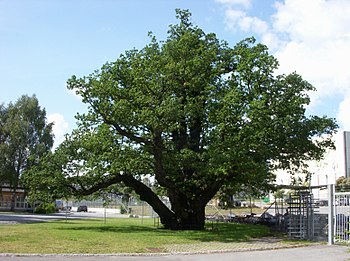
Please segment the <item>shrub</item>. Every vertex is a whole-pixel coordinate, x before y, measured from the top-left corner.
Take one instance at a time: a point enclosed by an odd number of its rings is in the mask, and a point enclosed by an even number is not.
[[[56,212],[55,205],[52,203],[44,203],[42,204],[35,208],[35,209],[34,213],[39,214],[47,214],[54,213]]]

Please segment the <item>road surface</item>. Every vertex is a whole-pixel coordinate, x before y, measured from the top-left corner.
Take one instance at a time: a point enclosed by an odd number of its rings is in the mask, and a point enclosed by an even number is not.
[[[190,254],[184,255],[178,254],[174,255],[170,254],[162,255],[147,255],[111,256],[107,255],[87,256],[78,255],[74,256],[26,256],[22,257],[10,256],[0,256],[0,261],[62,261],[60,260],[70,261],[120,261],[194,261],[198,260],[203,261],[217,260],[224,261],[250,261],[254,260],[259,261],[301,261],[305,260],[310,261],[339,261],[350,260],[350,253],[348,252],[349,248],[344,246],[329,246],[325,245],[319,246],[314,246],[295,248],[272,250],[255,251],[245,252],[233,252],[209,254]]]

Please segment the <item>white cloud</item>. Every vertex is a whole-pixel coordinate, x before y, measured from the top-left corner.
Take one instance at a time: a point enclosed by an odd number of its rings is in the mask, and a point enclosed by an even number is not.
[[[245,32],[252,32],[257,34],[261,34],[267,33],[267,32],[269,28],[268,24],[264,21],[256,17],[249,16],[246,12],[232,8],[228,8],[225,13],[226,21],[226,25],[229,30],[235,31],[239,29]]]
[[[226,27],[233,31],[239,30],[253,33],[266,45],[279,61],[280,65],[279,73],[289,73],[295,71],[317,88],[317,92],[311,94],[312,108],[322,105],[322,99],[328,97],[345,96],[341,105],[334,104],[334,108],[339,107],[338,120],[346,129],[350,127],[346,118],[346,111],[350,112],[349,102],[350,90],[350,72],[349,68],[350,54],[350,0],[334,0],[330,1],[324,0],[286,0],[275,2],[275,13],[269,18],[264,20],[258,17],[248,15],[250,10],[241,10],[236,6],[226,5],[225,19]]]
[[[272,23],[272,31],[281,38],[279,49],[276,53],[276,57],[280,62],[281,66],[280,71],[287,73],[292,71],[296,71],[317,88],[317,93],[315,99],[335,94],[344,94],[350,89],[350,72],[347,67],[350,59],[350,31],[348,26],[350,23],[350,1],[336,0],[331,1],[321,0],[314,1],[286,0],[285,2],[276,4],[276,12],[273,16]]]
[[[64,118],[61,114],[57,113],[53,113],[55,114],[49,114],[47,118],[48,122],[52,122],[54,123],[53,128],[53,132],[55,136],[54,147],[55,149],[64,139],[64,135],[68,132],[69,126],[68,122],[66,122]]]
[[[243,6],[243,7],[248,9],[249,8],[251,7],[251,0],[216,0],[216,2],[230,6],[237,5]]]
[[[350,91],[341,103],[340,102],[337,118],[339,122],[339,123],[344,130],[349,131],[350,131]]]
[[[272,16],[273,20],[273,28],[280,33],[286,33],[291,40],[295,41],[310,42],[322,44],[322,40],[336,40],[349,34],[348,25],[350,21],[349,10],[350,12],[350,5],[349,1],[339,0],[328,1],[326,0],[313,0],[309,1],[299,0],[285,0],[284,3],[276,2],[276,13]]]

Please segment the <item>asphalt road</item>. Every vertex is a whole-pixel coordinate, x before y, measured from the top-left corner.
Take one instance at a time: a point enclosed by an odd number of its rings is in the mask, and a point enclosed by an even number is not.
[[[262,261],[293,261],[297,260],[301,261],[305,260],[310,261],[339,261],[350,260],[350,253],[348,252],[349,248],[344,246],[312,246],[308,247],[294,248],[289,249],[267,250],[260,251],[240,252],[217,253],[213,254],[192,254],[182,255],[178,254],[174,255],[163,255],[117,256],[100,255],[96,256],[83,256],[79,255],[73,256],[27,256],[23,257],[9,256],[0,256],[0,261],[57,261],[61,260],[74,261],[101,261],[99,260],[108,261],[155,261],[196,261],[194,260],[207,261],[213,260],[228,261],[236,260],[243,261],[249,261],[253,260]]]
[[[43,222],[52,220],[67,219],[94,218],[103,218],[105,213],[101,212],[69,212],[67,213],[63,212],[47,215],[29,214],[4,212],[0,212],[0,224],[5,223],[9,224],[14,223],[12,224],[20,223],[18,224],[27,223]],[[107,213],[107,217],[126,217],[125,215],[121,215],[117,214]]]

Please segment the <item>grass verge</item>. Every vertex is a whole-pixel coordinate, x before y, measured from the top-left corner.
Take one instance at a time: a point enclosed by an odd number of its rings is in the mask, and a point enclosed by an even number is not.
[[[102,219],[84,219],[84,220],[56,221],[42,223],[9,225],[0,225],[0,253],[38,253],[43,254],[66,253],[94,254],[166,252],[165,246],[171,244],[194,244],[204,242],[218,242],[225,243],[246,241],[254,237],[262,237],[270,234],[269,230],[266,226],[226,223],[220,223],[213,226],[209,225],[207,230],[201,231],[171,231],[154,227],[154,219],[143,219],[141,224],[141,219],[107,219],[106,225]]]

